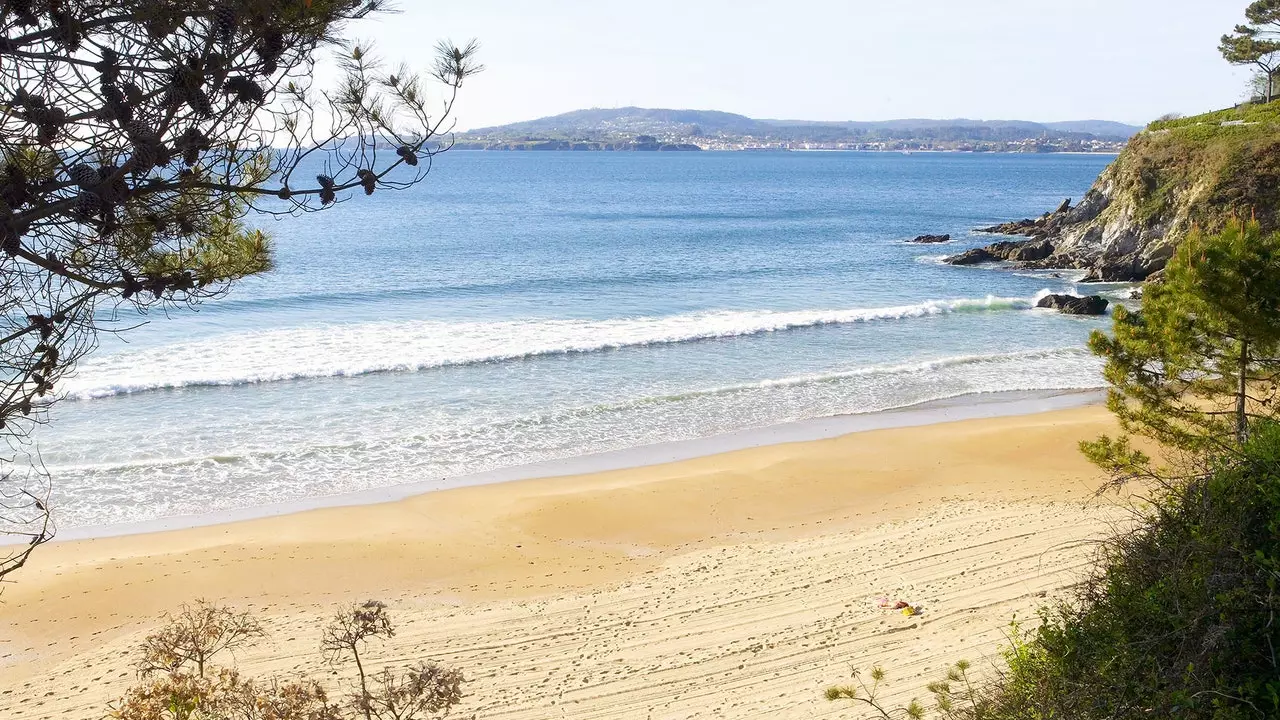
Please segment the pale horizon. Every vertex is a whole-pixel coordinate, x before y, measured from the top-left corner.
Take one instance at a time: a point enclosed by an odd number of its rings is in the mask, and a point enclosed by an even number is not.
[[[616,2],[563,2],[550,9],[504,0],[477,0],[461,6],[400,2],[399,12],[363,22],[352,30],[386,59],[424,69],[435,41],[479,39],[486,71],[467,82],[456,110],[457,130],[508,124],[589,108],[637,107],[725,111],[754,118],[838,122],[919,118],[1030,121],[1111,120],[1140,126],[1166,113],[1192,114],[1231,106],[1244,98],[1249,70],[1228,65],[1217,52],[1218,38],[1243,19],[1241,4],[1137,1],[1122,4],[1088,0],[1070,5],[983,0],[960,6],[940,0],[923,0],[911,8],[816,0],[796,0],[782,13],[775,4],[711,0],[695,5],[660,0],[642,7]]]

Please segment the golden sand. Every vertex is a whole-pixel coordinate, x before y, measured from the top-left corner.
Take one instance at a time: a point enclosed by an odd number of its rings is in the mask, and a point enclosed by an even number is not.
[[[382,505],[333,508],[204,528],[54,544],[42,549],[0,598],[0,719],[97,718],[133,679],[128,654],[163,612],[200,596],[260,612],[270,638],[238,658],[247,674],[306,674],[338,682],[317,652],[320,626],[340,603],[375,598],[387,601],[401,629],[394,641],[373,649],[374,665],[429,658],[462,669],[469,680],[462,718],[776,718],[849,717],[849,709],[821,699],[822,688],[848,678],[849,665],[891,667],[891,694],[915,696],[953,660],[992,658],[1014,613],[1027,617],[1039,603],[1078,579],[1114,511],[1090,499],[1099,479],[1074,446],[1112,426],[1103,408],[1091,407],[1043,414],[857,433],[834,439],[757,448],[659,466],[449,490]],[[880,595],[920,604],[924,614],[911,618],[876,606]]]

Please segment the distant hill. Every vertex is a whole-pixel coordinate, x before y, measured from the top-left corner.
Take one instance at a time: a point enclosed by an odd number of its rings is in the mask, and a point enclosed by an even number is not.
[[[843,140],[904,140],[958,142],[1004,142],[1035,138],[1054,140],[1098,140],[1122,142],[1142,129],[1112,121],[1091,120],[1045,123],[1010,120],[935,119],[908,119],[867,122],[840,122],[755,119],[727,112],[626,107],[611,109],[586,109],[518,123],[472,130],[465,136],[509,139],[534,137],[579,140],[593,140],[624,135],[676,136],[687,137],[745,136],[774,141],[805,142],[825,142]]]
[[[1143,128],[1112,121],[1100,120],[1084,120],[1082,121],[1071,121],[1044,123],[1045,126],[1056,130],[1092,134],[1099,137],[1121,137],[1130,138]]]

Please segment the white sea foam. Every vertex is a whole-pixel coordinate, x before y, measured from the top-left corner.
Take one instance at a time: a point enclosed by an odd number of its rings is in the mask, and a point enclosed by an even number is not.
[[[69,397],[85,399],[154,390],[198,386],[238,385],[309,378],[355,376],[373,373],[417,371],[447,366],[516,360],[551,355],[597,352],[624,348],[741,337],[824,326],[899,320],[955,313],[1028,310],[1047,290],[1032,298],[999,298],[936,300],[901,306],[836,310],[770,311],[729,311],[601,320],[541,320],[481,322],[379,322],[280,329],[211,337],[152,348],[132,349],[96,356],[82,364],[76,376],[63,385]]]
[[[448,478],[578,455],[707,436],[811,418],[878,411],[967,394],[1015,390],[1094,388],[1101,385],[1098,359],[1079,346],[1002,353],[962,355],[849,368],[633,396],[618,395],[580,400],[571,394],[548,406],[537,404],[457,416],[439,412],[429,404],[354,415],[341,437],[332,436],[331,428],[307,423],[281,423],[265,434],[258,423],[229,422],[212,435],[193,437],[161,433],[160,442],[177,441],[158,453],[114,449],[55,460],[49,467],[59,478],[60,522],[69,527],[199,513],[215,508],[251,507],[292,499],[314,497],[427,480],[448,487]]]

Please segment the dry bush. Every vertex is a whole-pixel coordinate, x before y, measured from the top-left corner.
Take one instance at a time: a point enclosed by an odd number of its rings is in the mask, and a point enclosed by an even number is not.
[[[166,623],[158,632],[148,636],[144,642],[138,666],[139,674],[145,677],[154,672],[176,673],[194,664],[197,677],[204,677],[206,662],[217,654],[247,646],[265,635],[260,623],[248,613],[236,613],[229,609],[201,599],[190,605],[183,605],[177,616],[165,615]]]
[[[137,665],[141,681],[112,705],[108,717],[118,720],[373,720],[430,720],[444,717],[462,700],[463,673],[424,661],[400,671],[387,667],[369,675],[359,654],[369,639],[395,636],[386,605],[373,600],[342,609],[323,630],[321,648],[332,665],[351,657],[356,663],[358,682],[355,688],[332,699],[324,685],[310,678],[257,680],[244,678],[235,667],[214,667],[214,658],[248,646],[266,635],[258,621],[250,615],[201,600],[167,617],[165,626],[144,640]]]

